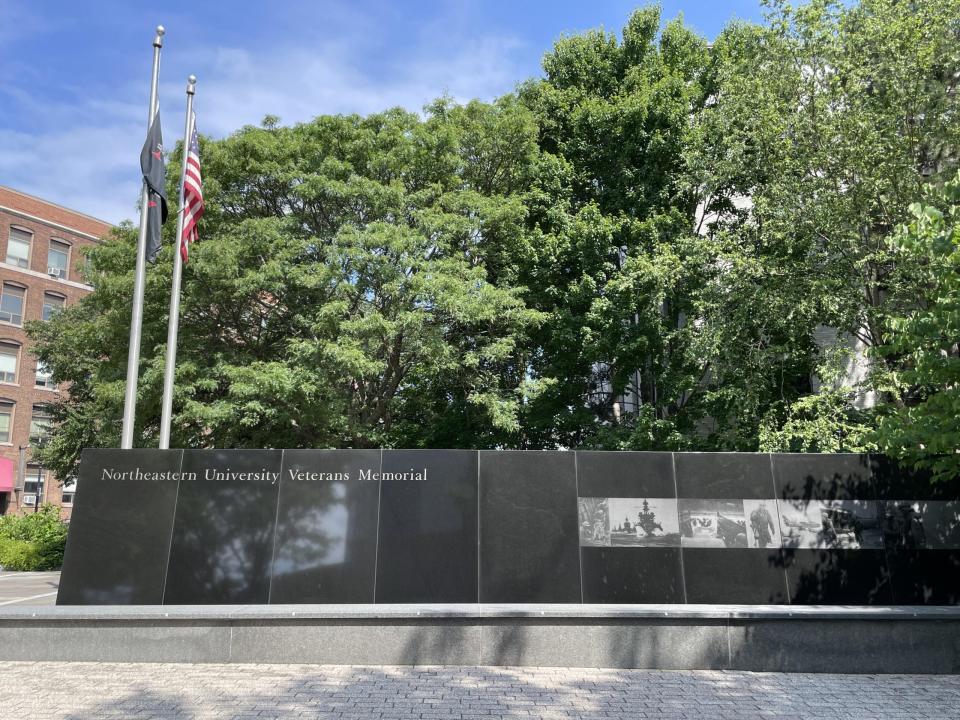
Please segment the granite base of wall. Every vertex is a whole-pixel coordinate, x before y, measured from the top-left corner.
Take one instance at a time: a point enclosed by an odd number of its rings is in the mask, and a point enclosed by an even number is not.
[[[0,661],[70,661],[232,663],[301,663],[383,665],[473,665],[738,670],[792,672],[877,673],[960,673],[960,613],[954,608],[805,608],[800,612],[768,607],[724,606],[685,607],[681,612],[666,606],[525,606],[484,608],[480,606],[343,606],[295,609],[210,606],[17,609],[0,613]]]

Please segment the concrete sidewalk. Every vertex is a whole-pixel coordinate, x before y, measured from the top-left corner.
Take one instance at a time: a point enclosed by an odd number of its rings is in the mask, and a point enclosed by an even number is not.
[[[60,571],[40,572],[22,572],[0,571],[0,607],[7,606],[20,606],[55,605],[60,576]]]
[[[74,663],[1,663],[4,688],[0,719],[68,720],[125,718],[184,719],[228,718],[265,720],[287,718],[482,720],[497,718],[580,718],[691,720],[776,718],[780,720],[960,719],[960,676],[859,676],[698,671],[682,672],[569,669],[461,667],[379,667],[295,665],[209,665]]]

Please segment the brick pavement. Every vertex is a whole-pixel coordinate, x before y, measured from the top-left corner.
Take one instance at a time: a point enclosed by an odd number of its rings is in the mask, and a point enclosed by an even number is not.
[[[585,719],[614,718],[679,720],[688,718],[746,720],[756,718],[790,720],[960,718],[960,677],[781,674],[766,673],[629,671],[585,669],[456,667],[365,667],[298,665],[195,665],[25,662],[0,664],[0,716],[3,720],[38,719],[198,719],[267,720],[271,718],[334,718],[341,720],[376,718],[457,720],[504,718]]]

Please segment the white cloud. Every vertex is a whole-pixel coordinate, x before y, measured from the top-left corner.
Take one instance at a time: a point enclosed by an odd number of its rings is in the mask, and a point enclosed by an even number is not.
[[[294,49],[269,57],[256,56],[248,51],[234,48],[220,48],[213,53],[205,78],[201,77],[197,94],[198,118],[202,109],[204,131],[217,135],[226,134],[245,124],[256,124],[267,114],[279,115],[284,123],[303,122],[321,114],[354,113],[366,114],[396,106],[418,111],[428,102],[446,92],[462,102],[474,98],[490,99],[511,89],[518,78],[508,59],[515,43],[488,37],[464,44],[456,56],[423,58],[406,61],[395,80],[372,77],[360,70],[344,54],[301,49]]]
[[[103,127],[77,126],[62,131],[33,135],[25,133],[0,130],[0,174],[4,184],[14,188],[112,222],[135,215],[139,182],[138,158],[140,141],[135,140],[144,130],[132,125],[108,125]]]
[[[523,76],[513,57],[520,45],[511,39],[494,37],[448,38],[440,45],[424,44],[433,55],[421,50],[397,59],[390,68],[365,69],[371,38],[358,35],[335,44],[326,42],[320,47],[279,47],[272,52],[232,47],[179,48],[169,61],[165,56],[160,91],[166,144],[171,148],[182,132],[185,78],[191,70],[200,77],[196,99],[198,125],[203,133],[221,137],[247,124],[258,124],[266,114],[279,116],[285,124],[306,121],[325,113],[369,113],[399,105],[415,111],[444,92],[461,101],[477,97],[488,100],[512,89]],[[59,101],[35,97],[9,79],[0,85],[4,105],[42,120],[26,130],[0,129],[0,182],[112,222],[134,217],[139,193],[138,158],[146,127],[146,87],[134,85],[94,91],[82,96],[80,87],[60,91]]]

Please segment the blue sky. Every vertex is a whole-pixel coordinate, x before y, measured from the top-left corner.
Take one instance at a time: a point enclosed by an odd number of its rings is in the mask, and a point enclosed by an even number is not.
[[[160,99],[166,145],[171,148],[182,133],[185,79],[191,72],[199,76],[196,104],[199,131],[219,138],[273,113],[289,124],[327,113],[367,113],[398,105],[415,110],[444,92],[459,100],[492,99],[540,72],[540,58],[559,35],[600,27],[617,33],[640,2],[564,0],[476,0],[391,3],[374,0],[187,2],[148,3],[125,0],[0,0],[0,182],[112,222],[135,217],[139,188],[138,156],[145,132],[153,29],[159,22],[167,28],[161,66]],[[724,3],[665,0],[661,3],[666,20],[682,13],[686,22],[711,39],[730,19],[761,20],[760,0],[730,0]]]

